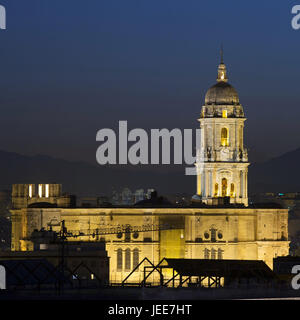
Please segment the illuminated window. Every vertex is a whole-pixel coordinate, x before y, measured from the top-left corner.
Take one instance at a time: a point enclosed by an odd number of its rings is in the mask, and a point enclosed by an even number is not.
[[[38,194],[41,199],[42,196],[42,184],[39,184],[38,187]]]
[[[122,270],[123,266],[123,256],[122,249],[118,249],[117,252],[117,270],[120,271]]]
[[[227,146],[229,145],[228,130],[227,128],[222,128],[221,131],[221,145],[223,146]]]
[[[49,184],[46,184],[45,187],[45,197],[48,198],[49,196]]]
[[[218,195],[218,183],[215,183],[215,185],[214,196],[217,197]]]
[[[125,270],[129,271],[131,268],[131,252],[129,248],[125,250]]]
[[[32,198],[32,185],[29,185],[29,197]]]
[[[91,280],[94,280],[95,278],[94,274],[91,274]]]
[[[227,195],[227,180],[228,179],[224,178],[222,180],[222,197],[226,197]]]
[[[235,195],[235,190],[234,185],[235,184],[231,183],[230,192],[230,197],[234,197]]]
[[[223,118],[227,118],[227,110],[223,110],[222,112],[222,116]]]

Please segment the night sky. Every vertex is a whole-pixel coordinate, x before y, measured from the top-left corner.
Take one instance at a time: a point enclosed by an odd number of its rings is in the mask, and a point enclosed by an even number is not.
[[[245,136],[251,162],[262,161],[300,147],[300,105],[299,88],[300,66],[300,32],[291,28],[291,8],[298,2],[285,0],[259,1],[221,0],[217,1],[179,0],[0,0],[7,10],[7,31],[0,30],[0,108],[0,149],[28,155],[43,154],[70,160],[82,160],[95,163],[95,155],[98,144],[95,140],[96,132],[102,128],[115,128],[120,120],[127,120],[130,128],[196,128],[206,89],[215,83],[221,42],[224,46],[224,59],[228,70],[229,82],[237,89],[247,117]]]

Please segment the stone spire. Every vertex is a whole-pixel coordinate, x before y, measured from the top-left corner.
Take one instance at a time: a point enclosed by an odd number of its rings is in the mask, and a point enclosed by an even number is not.
[[[226,67],[223,60],[223,45],[221,45],[220,59],[220,63],[218,69],[218,73],[217,82],[227,82],[228,80],[227,76]]]

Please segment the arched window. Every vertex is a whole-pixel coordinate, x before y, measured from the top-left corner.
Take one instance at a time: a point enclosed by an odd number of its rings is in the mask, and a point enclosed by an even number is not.
[[[218,191],[219,185],[218,187],[218,183],[215,183],[215,185],[214,196],[217,197],[219,193]]]
[[[129,248],[128,247],[125,251],[125,270],[127,271],[131,269],[131,253]]]
[[[135,248],[133,251],[133,268],[135,268],[139,263],[139,252],[138,248]],[[138,270],[137,268],[136,272]]]
[[[215,249],[211,249],[211,259],[216,259],[216,250]]]
[[[210,251],[209,249],[205,248],[204,251],[204,259],[209,259]]]
[[[122,249],[118,249],[117,252],[117,271],[122,271],[123,265],[123,258]]]
[[[221,131],[221,145],[224,146],[228,146],[229,144],[229,140],[228,129],[226,128],[222,128]]]
[[[224,178],[222,180],[222,197],[226,197],[227,195],[227,180],[228,179]]]
[[[234,197],[235,195],[235,190],[234,183],[231,183],[230,192],[230,197]]]
[[[223,250],[219,248],[218,251],[218,258],[219,260],[223,259]]]

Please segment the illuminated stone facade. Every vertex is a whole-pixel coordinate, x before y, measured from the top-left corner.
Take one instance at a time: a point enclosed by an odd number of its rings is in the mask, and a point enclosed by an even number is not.
[[[243,141],[244,113],[235,89],[227,83],[226,68],[222,60],[218,70],[218,83],[208,90],[199,121],[202,129],[201,144],[196,165],[197,170],[198,188],[196,198],[201,200],[207,205],[185,208],[142,208],[134,207],[112,208],[66,208],[64,201],[60,202],[60,192],[49,201],[43,196],[35,196],[36,202],[50,202],[58,207],[34,207],[30,186],[13,188],[12,230],[12,250],[32,250],[33,246],[29,239],[32,232],[36,229],[53,227],[53,230],[59,231],[61,223],[64,219],[67,230],[91,235],[97,229],[126,225],[142,228],[146,225],[171,224],[180,225],[180,229],[126,233],[118,233],[95,236],[81,236],[72,240],[93,241],[105,241],[110,261],[110,282],[120,283],[144,257],[157,264],[162,258],[231,259],[264,260],[272,269],[274,257],[289,255],[288,228],[288,209],[260,209],[248,207],[247,175],[248,157]],[[130,277],[130,282],[140,282],[144,276],[142,267]],[[232,206],[219,207],[220,199],[230,199]],[[151,279],[153,283],[159,281],[156,273]]]
[[[54,230],[60,230],[59,223],[64,219],[68,230],[87,232],[105,227],[114,227],[120,225],[140,226],[160,223],[181,224],[183,229],[133,233],[129,234],[114,234],[95,237],[80,237],[72,240],[94,241],[105,240],[110,262],[110,281],[115,282],[120,282],[127,276],[137,262],[146,257],[156,263],[164,257],[175,258],[244,259],[264,260],[272,269],[273,257],[288,255],[289,250],[288,233],[288,210],[284,209],[225,208],[87,208],[25,208],[12,210],[12,250],[32,250],[32,244],[28,239],[35,229],[48,228],[52,224]],[[143,268],[133,274],[131,281],[140,281],[143,276]]]
[[[59,207],[70,207],[73,205],[75,205],[72,196],[62,194],[62,185],[60,184],[13,184],[12,189],[12,204],[14,208],[22,208],[33,205],[45,203],[55,205]]]
[[[207,92],[205,98],[205,104],[202,108],[200,120],[201,140],[200,150],[198,150],[196,166],[197,174],[197,194],[206,204],[216,204],[219,197],[230,197],[230,203],[236,203],[248,205],[247,174],[248,176],[248,156],[247,151],[244,147],[243,131],[245,118],[243,109],[239,102],[238,92],[228,83],[225,64],[221,61],[218,70],[217,84],[210,88]]]

